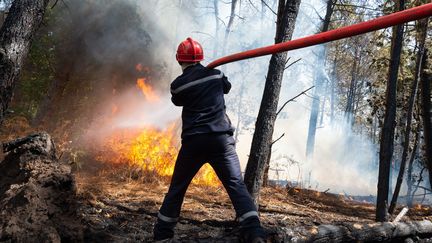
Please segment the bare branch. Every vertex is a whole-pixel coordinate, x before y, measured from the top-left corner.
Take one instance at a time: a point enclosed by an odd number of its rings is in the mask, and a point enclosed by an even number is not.
[[[253,8],[259,12],[260,10],[253,4],[251,0],[248,0],[248,1]]]
[[[285,136],[285,133],[282,134],[282,135],[271,143],[271,146],[275,143],[277,142]]]
[[[286,66],[284,70],[288,69],[290,67],[301,60],[301,58],[298,59],[290,64]]]
[[[263,0],[260,1],[273,13],[273,14],[277,16],[277,13]]]
[[[367,6],[363,6],[348,4],[339,4],[335,3],[335,6],[348,7],[359,8],[369,10],[376,11],[380,11],[382,10],[366,7]]]
[[[316,86],[311,86],[311,87],[303,91],[294,97],[285,102],[281,107],[276,114],[276,116],[278,116],[285,106],[290,102],[295,101],[295,99],[302,95],[307,95],[306,92],[307,92]]]
[[[53,9],[57,4],[59,0],[56,0],[52,6],[51,9]]]

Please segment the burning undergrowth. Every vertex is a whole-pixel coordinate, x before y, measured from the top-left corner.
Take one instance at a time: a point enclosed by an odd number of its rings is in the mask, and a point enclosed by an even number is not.
[[[126,170],[130,179],[141,180],[151,180],[159,178],[167,178],[172,175],[179,147],[175,130],[177,127],[173,124],[164,129],[160,129],[149,126],[148,127],[115,129],[103,139],[103,140],[93,151],[95,160],[111,167],[122,168]],[[193,180],[192,183],[208,186],[219,186],[219,181],[209,165],[204,166]],[[113,172],[118,174],[118,170]]]
[[[169,178],[173,172],[178,151],[180,147],[180,128],[178,112],[173,111],[170,102],[169,97],[150,84],[155,82],[151,76],[151,69],[139,63],[136,66],[136,70],[139,74],[135,86],[108,102],[112,109],[105,109],[110,113],[103,115],[104,119],[97,120],[91,125],[89,131],[82,137],[86,144],[90,144],[89,152],[94,160],[106,166],[117,168],[117,173],[123,170],[127,179],[144,180],[152,180],[162,178]],[[193,184],[208,186],[219,186],[220,182],[210,166],[206,164],[192,181]]]

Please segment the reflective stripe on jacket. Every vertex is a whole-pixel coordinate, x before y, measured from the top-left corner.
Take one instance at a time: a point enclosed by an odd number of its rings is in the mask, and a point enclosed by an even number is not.
[[[192,66],[187,67],[180,76],[175,79],[171,84],[172,102],[177,106],[183,106],[182,115],[182,139],[191,135],[209,133],[228,133],[232,135],[234,130],[226,113],[224,94],[227,94],[231,88],[231,84],[221,71],[216,69],[209,69],[198,63]]]

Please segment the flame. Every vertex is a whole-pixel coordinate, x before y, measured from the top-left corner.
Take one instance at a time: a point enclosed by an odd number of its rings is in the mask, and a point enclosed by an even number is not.
[[[171,124],[167,129],[161,130],[151,127],[146,127],[139,131],[131,129],[119,130],[113,132],[105,142],[103,151],[95,158],[102,162],[108,162],[116,164],[127,164],[133,166],[138,166],[145,171],[155,173],[162,177],[171,176],[174,170],[174,167],[178,152],[177,137],[175,131],[175,124]],[[220,186],[220,182],[210,165],[205,164],[200,170],[194,178],[192,182],[193,184],[209,186]]]
[[[415,206],[413,207],[415,210],[422,211],[429,211],[430,208],[427,206],[420,204],[415,204]]]
[[[150,102],[155,102],[159,101],[160,98],[159,97],[154,91],[152,87],[145,82],[146,79],[144,78],[140,78],[138,79],[137,80],[137,85],[141,90],[143,93],[147,101],[148,100]]]
[[[159,129],[151,126],[147,126],[130,128],[114,128],[112,125],[110,132],[106,132],[104,138],[96,151],[95,159],[101,162],[120,165],[128,165],[133,169],[140,168],[144,171],[162,177],[167,177],[172,176],[179,149],[177,129],[176,123],[172,123],[164,129]],[[196,175],[192,181],[193,184],[212,186],[220,186],[221,184],[210,165],[205,164]],[[137,86],[144,94],[146,101],[151,102],[159,101],[160,97],[155,93],[153,87],[146,83],[147,78],[139,78],[137,81]],[[112,104],[111,109],[111,114],[113,117],[121,115],[118,111],[123,111],[122,107],[117,104]],[[135,68],[142,75],[147,75],[150,69],[138,63]]]

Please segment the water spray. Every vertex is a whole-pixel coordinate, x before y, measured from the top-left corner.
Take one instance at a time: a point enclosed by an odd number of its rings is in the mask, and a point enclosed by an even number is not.
[[[216,60],[207,65],[208,68],[214,68],[221,65],[246,59],[253,58],[276,53],[293,50],[329,42],[366,33],[382,29],[420,19],[431,16],[432,14],[432,3],[428,3],[423,5],[370,20],[356,24],[309,36],[289,41],[268,46],[254,49],[229,55]]]

